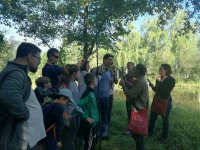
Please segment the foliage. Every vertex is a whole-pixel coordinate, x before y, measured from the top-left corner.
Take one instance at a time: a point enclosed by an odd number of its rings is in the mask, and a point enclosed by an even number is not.
[[[15,52],[16,46],[18,43],[12,39],[7,40],[6,38],[5,40],[4,34],[6,33],[0,32],[0,69],[1,71],[6,64],[8,60],[9,61],[13,60],[15,56]]]
[[[49,45],[49,42],[55,39],[65,39],[65,47],[74,42],[81,46],[83,50],[82,56],[87,59],[93,54],[95,46],[96,37],[98,36],[98,44],[100,48],[116,50],[116,42],[121,40],[121,36],[122,36],[130,32],[127,28],[128,23],[147,13],[148,14],[152,15],[156,14],[158,17],[157,24],[164,25],[172,18],[176,15],[177,10],[183,9],[187,15],[184,18],[183,25],[179,29],[179,33],[189,32],[191,28],[193,29],[197,26],[191,26],[191,22],[198,21],[200,16],[200,2],[197,0],[135,0],[78,0],[71,0],[47,0],[49,1],[33,0],[29,1],[25,0],[2,0],[0,3],[0,22],[3,24],[16,27],[20,33],[26,36],[37,38],[41,39],[43,43]]]

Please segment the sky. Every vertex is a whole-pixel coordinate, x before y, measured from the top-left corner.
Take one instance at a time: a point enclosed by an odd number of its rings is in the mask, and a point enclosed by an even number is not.
[[[40,44],[41,41],[38,39],[34,40],[33,38],[28,38],[20,35],[14,27],[9,27],[2,24],[0,24],[0,31],[5,31],[5,37],[8,41],[11,37],[12,38],[17,41],[22,42],[30,42],[40,47],[44,52],[48,50],[50,48],[46,46]],[[150,16],[145,15],[145,16],[140,17],[135,21],[132,22],[136,25],[136,27],[139,29],[141,25],[144,21],[144,20],[148,18]],[[59,48],[61,46],[62,42],[63,41],[55,40],[52,45],[54,46],[52,47]]]

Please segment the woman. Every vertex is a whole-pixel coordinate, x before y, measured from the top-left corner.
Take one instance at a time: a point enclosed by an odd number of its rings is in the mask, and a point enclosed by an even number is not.
[[[167,106],[166,115],[162,115],[163,128],[162,131],[161,138],[161,142],[164,143],[166,142],[168,136],[169,124],[169,115],[171,111],[172,105],[172,101],[171,92],[173,89],[175,85],[175,79],[171,76],[172,72],[171,66],[168,64],[162,64],[159,69],[159,75],[157,79],[156,78],[156,83],[155,87],[149,80],[149,84],[155,93],[154,99],[155,101],[155,98],[158,98],[162,100],[167,100],[168,102]],[[153,133],[154,127],[155,127],[155,123],[157,119],[158,114],[152,111],[152,108],[151,110],[150,119],[148,131],[150,137]]]
[[[135,66],[134,72],[134,76],[133,78],[134,82],[135,83],[130,86],[130,84],[123,80],[120,81],[124,92],[127,97],[129,98],[129,102],[132,108],[139,110],[137,111],[143,110],[147,108],[149,96],[148,93],[148,87],[147,83],[145,79],[146,72],[147,70],[145,65],[139,64]],[[144,137],[145,136],[134,133],[132,133],[134,139],[136,143],[136,149],[139,150],[144,150],[145,145],[144,142]]]

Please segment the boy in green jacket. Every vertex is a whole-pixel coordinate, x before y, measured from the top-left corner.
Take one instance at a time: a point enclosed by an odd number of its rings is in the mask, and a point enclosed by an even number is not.
[[[99,116],[97,104],[96,99],[94,92],[94,88],[96,85],[96,79],[94,75],[89,73],[84,76],[84,80],[87,86],[87,88],[82,97],[79,101],[78,104],[83,109],[83,113],[80,113],[81,118],[81,122],[79,132],[83,138],[84,142],[84,150],[93,150],[95,149],[95,145],[96,131],[97,125],[99,121]]]

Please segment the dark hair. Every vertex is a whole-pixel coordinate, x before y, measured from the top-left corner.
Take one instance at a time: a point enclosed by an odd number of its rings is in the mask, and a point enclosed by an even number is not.
[[[73,64],[69,66],[69,75],[73,75],[71,74],[78,72],[80,69],[78,65]]]
[[[55,53],[59,53],[59,51],[55,48],[50,48],[47,53],[47,57],[49,58],[50,56],[54,56]]]
[[[16,58],[22,58],[26,56],[31,53],[32,54],[36,54],[42,51],[41,50],[41,49],[35,45],[30,43],[22,42],[18,47],[17,49]]]
[[[135,63],[133,62],[129,62],[128,61],[127,66],[131,64],[135,65]]]
[[[41,87],[44,88],[44,85],[51,81],[49,77],[43,76],[45,77],[39,77],[35,82],[37,87]]]
[[[81,71],[87,71],[87,66],[89,63],[89,61],[83,61],[81,67],[80,66]]]
[[[162,67],[166,72],[167,77],[168,76],[172,74],[172,70],[170,65],[168,64],[161,64],[161,66],[159,67]]]
[[[108,53],[104,55],[103,60],[108,59],[110,57],[114,58],[112,57],[114,57],[112,54]]]
[[[91,74],[92,73],[87,73],[84,77],[85,84],[88,86],[92,83],[93,83],[95,79],[95,75]]]
[[[63,73],[60,78],[60,81],[59,86],[60,86],[64,83],[68,85],[70,81],[70,78],[69,73]]]
[[[141,64],[137,64],[135,68],[135,70],[138,70],[136,71],[139,75],[144,76],[145,76],[145,75],[147,71],[147,69],[145,65]]]

